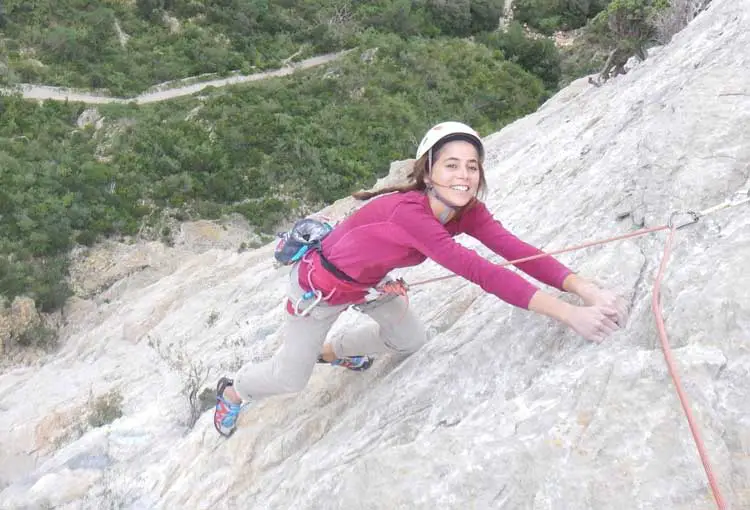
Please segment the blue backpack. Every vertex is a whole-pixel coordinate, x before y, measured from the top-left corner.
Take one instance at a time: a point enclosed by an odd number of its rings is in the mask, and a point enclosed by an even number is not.
[[[276,261],[283,265],[290,265],[301,259],[308,250],[313,249],[318,249],[322,240],[334,229],[331,225],[311,218],[305,218],[296,222],[290,231],[278,234],[279,240],[275,249],[274,254]]]

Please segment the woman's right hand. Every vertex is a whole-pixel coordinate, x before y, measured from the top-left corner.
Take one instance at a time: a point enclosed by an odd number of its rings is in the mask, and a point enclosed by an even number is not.
[[[573,306],[570,310],[565,320],[566,324],[579,334],[588,340],[598,343],[602,341],[619,328],[612,318],[617,317],[618,311],[610,307],[598,305],[590,306]]]

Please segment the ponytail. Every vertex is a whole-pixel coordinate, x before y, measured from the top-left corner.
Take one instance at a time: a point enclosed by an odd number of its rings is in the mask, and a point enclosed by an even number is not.
[[[391,186],[373,191],[361,191],[353,193],[352,197],[358,200],[365,201],[380,195],[395,192],[403,193],[420,189],[417,183],[408,184],[399,186]]]
[[[424,178],[427,172],[427,154],[421,158],[413,162],[411,171],[407,177],[407,183],[399,185],[390,186],[376,190],[368,191],[361,191],[353,193],[352,197],[358,200],[364,201],[383,194],[396,192],[403,193],[413,191],[421,191],[426,189]]]

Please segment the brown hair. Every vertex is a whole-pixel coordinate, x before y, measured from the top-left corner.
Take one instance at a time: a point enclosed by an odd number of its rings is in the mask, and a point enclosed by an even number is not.
[[[427,189],[427,184],[425,178],[429,172],[428,165],[429,151],[419,159],[414,162],[412,170],[407,177],[407,184],[392,186],[373,191],[362,191],[353,193],[352,196],[358,200],[367,200],[383,194],[395,192],[423,191]],[[478,195],[481,196],[486,192],[487,186],[483,164],[480,160],[478,164],[480,172],[480,180],[478,188]],[[438,160],[442,149],[442,145],[438,145],[433,151],[433,162]],[[459,214],[474,205],[476,197],[458,211]]]

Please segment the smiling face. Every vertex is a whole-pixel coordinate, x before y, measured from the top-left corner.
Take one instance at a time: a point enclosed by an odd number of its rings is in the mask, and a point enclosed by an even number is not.
[[[430,174],[425,176],[425,183],[435,185],[441,198],[455,207],[462,207],[469,203],[478,193],[482,176],[482,170],[480,164],[478,151],[472,143],[462,140],[455,140],[447,143],[438,150]]]

